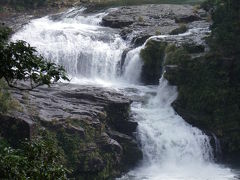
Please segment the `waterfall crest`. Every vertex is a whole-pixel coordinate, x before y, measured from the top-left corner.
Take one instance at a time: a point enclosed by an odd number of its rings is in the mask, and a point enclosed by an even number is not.
[[[63,65],[69,74],[74,77],[96,78],[100,78],[106,80],[111,80],[117,77],[118,62],[121,58],[122,52],[126,47],[126,43],[121,39],[119,35],[109,28],[101,27],[99,24],[102,18],[107,13],[102,13],[85,16],[83,13],[84,8],[78,9],[74,8],[65,13],[51,17],[45,17],[38,19],[32,21],[21,30],[15,34],[12,38],[13,41],[20,39],[26,41],[36,48],[39,53],[47,59],[59,64]]]

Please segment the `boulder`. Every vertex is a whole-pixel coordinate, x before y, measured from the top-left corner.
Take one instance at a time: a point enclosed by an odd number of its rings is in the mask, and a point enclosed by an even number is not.
[[[187,32],[188,29],[186,25],[180,25],[179,27],[175,29],[170,32],[170,35],[176,35],[181,34]]]
[[[102,25],[105,26],[107,26],[113,28],[121,28],[126,27],[134,23],[134,20],[132,18],[124,17],[126,18],[122,17],[122,19],[116,18],[118,17],[110,16],[106,16],[104,17],[103,17],[102,21]]]
[[[123,149],[123,157],[122,166],[124,169],[128,169],[134,167],[143,158],[143,154],[139,147],[138,143],[131,137],[127,135],[117,132],[118,131],[109,130],[108,133],[110,137],[114,139],[120,143]]]
[[[193,14],[189,15],[183,14],[185,15],[179,15],[175,17],[175,22],[178,23],[190,23],[190,22],[202,20],[203,19],[199,16],[194,14],[193,16]]]

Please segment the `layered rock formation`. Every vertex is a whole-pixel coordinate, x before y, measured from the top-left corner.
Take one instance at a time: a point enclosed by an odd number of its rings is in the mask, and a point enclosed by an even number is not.
[[[120,35],[125,39],[129,39],[133,42],[136,47],[144,43],[149,37],[157,35],[170,34],[174,31],[176,35],[184,31],[177,32],[176,30],[184,24],[186,24],[185,32],[190,26],[191,29],[191,23],[195,21],[202,21],[206,16],[206,12],[200,9],[197,10],[192,7],[194,6],[186,5],[172,5],[163,4],[159,5],[147,5],[137,6],[121,7],[116,10],[111,12],[103,18],[102,23],[105,26],[116,28],[120,28],[121,30]]]
[[[67,166],[73,169],[72,176],[80,178],[103,179],[119,175],[123,172],[134,166],[142,157],[142,153],[133,135],[136,130],[137,123],[130,120],[130,100],[119,93],[101,88],[85,86],[66,85],[62,84],[49,88],[39,88],[30,92],[13,91],[12,93],[15,98],[19,100],[23,110],[16,115],[1,115],[0,119],[2,123],[0,127],[2,134],[9,139],[15,138],[15,141],[25,138],[30,138],[36,134],[39,129],[44,129],[55,135],[59,146],[63,149],[65,157],[67,160]]]

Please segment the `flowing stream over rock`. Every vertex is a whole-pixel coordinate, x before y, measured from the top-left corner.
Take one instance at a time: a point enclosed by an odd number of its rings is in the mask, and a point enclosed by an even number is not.
[[[170,86],[167,81],[162,76],[158,87],[152,86],[140,86],[139,81],[142,64],[140,56],[140,51],[144,46],[139,47],[128,52],[126,56],[122,75],[120,66],[123,51],[131,44],[121,39],[116,30],[100,26],[101,19],[107,12],[87,15],[83,13],[84,8],[74,8],[65,13],[41,18],[32,21],[21,30],[13,35],[12,40],[25,40],[37,49],[44,57],[64,66],[73,79],[72,82],[82,84],[90,83],[97,86],[102,85],[119,90],[129,96],[133,99],[132,110],[135,120],[139,123],[137,137],[143,151],[144,157],[140,165],[119,179],[126,180],[229,180],[234,179],[234,173],[228,168],[218,165],[213,162],[213,150],[210,144],[209,139],[204,133],[188,124],[179,116],[175,113],[170,104],[177,98],[177,91],[176,87]],[[157,38],[163,38],[167,36],[158,36]]]

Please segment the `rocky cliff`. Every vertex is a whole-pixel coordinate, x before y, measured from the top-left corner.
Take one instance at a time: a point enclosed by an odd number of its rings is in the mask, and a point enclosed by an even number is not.
[[[142,153],[133,135],[136,130],[137,123],[132,121],[130,115],[130,107],[131,101],[127,98],[120,94],[111,90],[106,90],[97,87],[68,85],[61,84],[50,88],[44,87],[28,92],[12,91],[13,96],[20,102],[23,111],[6,114],[0,116],[0,126],[1,134],[13,144],[25,138],[31,138],[38,134],[38,131],[43,129],[54,135],[59,146],[63,149],[67,167],[73,170],[70,176],[86,179],[105,179],[119,175],[123,172],[134,166],[142,157]]]

